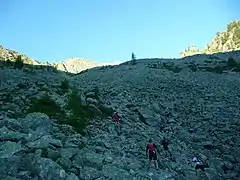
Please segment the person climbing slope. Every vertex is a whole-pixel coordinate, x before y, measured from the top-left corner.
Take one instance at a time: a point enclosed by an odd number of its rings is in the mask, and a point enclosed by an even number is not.
[[[170,152],[168,147],[169,143],[169,141],[165,138],[167,137],[164,137],[161,143],[165,152],[167,152],[171,155],[169,156],[172,156],[171,152]]]
[[[116,124],[119,125],[119,122],[120,118],[117,111],[116,113],[115,111],[115,114],[113,116],[114,119]]]
[[[115,112],[113,116],[113,118],[117,126],[118,131],[118,135],[120,135],[121,128],[120,125],[120,117],[118,113],[119,112]]]
[[[205,168],[209,168],[209,165],[207,163],[203,162],[199,156],[195,156],[194,158],[193,156],[192,162],[196,164],[195,168],[196,172],[196,176],[198,173],[197,169],[198,171],[199,169],[204,173],[205,173],[206,176],[208,176],[205,172]]]
[[[156,168],[157,169],[158,169],[157,156],[157,152],[159,152],[158,148],[157,147],[152,141],[153,140],[149,139],[149,143],[146,148],[146,156],[148,156],[149,160],[149,164],[151,167],[152,161],[153,161]]]

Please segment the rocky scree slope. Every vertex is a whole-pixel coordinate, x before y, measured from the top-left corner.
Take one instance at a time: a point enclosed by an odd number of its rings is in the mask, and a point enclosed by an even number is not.
[[[213,39],[207,46],[205,49],[201,50],[197,48],[197,47],[193,45],[189,47],[183,52],[181,54],[182,57],[190,56],[196,54],[211,54],[221,52],[226,52],[240,50],[240,21],[234,21],[227,25],[227,29],[225,31],[217,33],[215,37]]]
[[[0,89],[0,131],[1,135],[0,148],[0,179],[61,179],[65,180],[92,179],[146,179],[159,180],[236,179],[240,178],[240,154],[239,115],[240,82],[239,73],[228,69],[219,74],[212,69],[206,72],[206,67],[214,67],[220,64],[225,66],[230,56],[235,59],[239,58],[240,52],[213,55],[195,56],[177,60],[158,59],[140,60],[134,65],[130,62],[115,66],[99,67],[70,76],[64,73],[39,69],[28,70],[22,69],[1,68]],[[74,108],[70,109],[66,108],[71,94],[79,93],[75,106],[80,112],[86,105],[89,112],[95,114],[84,132],[80,134],[76,132],[82,121],[82,116],[78,119],[74,119]],[[160,149],[158,171],[153,168],[148,168],[148,163],[145,154],[145,149],[149,138],[153,139]],[[202,173],[196,175],[193,165],[188,162],[195,154],[199,154],[209,163],[210,168],[206,170],[207,176]],[[170,148],[173,157],[166,155],[160,145],[160,141],[165,136],[171,141]],[[121,117],[121,132],[116,127],[109,115],[113,113],[111,109],[117,110]],[[45,94],[57,104],[51,104],[49,99],[33,109],[32,101],[41,100]],[[43,108],[50,105],[50,111]],[[60,107],[63,112],[54,107]],[[72,119],[76,120],[76,122],[69,121]]]
[[[235,52],[231,53],[217,54],[215,56],[209,55],[192,57],[181,59],[176,61],[172,60],[173,65],[167,60],[139,60],[135,66],[130,66],[130,62],[119,66],[96,68],[87,73],[83,73],[73,78],[71,83],[76,84],[86,89],[97,85],[105,103],[117,110],[122,116],[122,139],[110,147],[125,151],[124,157],[126,157],[127,163],[122,168],[127,169],[126,165],[132,162],[140,166],[131,170],[134,176],[143,178],[142,172],[149,172],[146,168],[146,160],[144,154],[144,149],[150,137],[159,145],[161,139],[165,136],[171,140],[170,150],[173,154],[173,158],[164,155],[163,149],[159,156],[160,171],[154,172],[152,178],[161,179],[165,178],[161,173],[167,173],[170,179],[232,179],[239,178],[239,144],[239,101],[239,73],[228,71],[222,74],[205,70],[200,68],[193,72],[189,67],[189,63],[197,65],[197,67],[213,67],[224,62],[227,63],[229,57],[239,58],[240,52]],[[194,167],[188,164],[188,160],[195,154],[200,154],[209,163],[210,167],[207,171],[208,177],[201,174],[197,177],[193,171]],[[97,143],[99,138],[104,142],[114,142],[115,137],[107,136],[103,139],[98,130],[94,133],[92,133],[93,143]],[[120,158],[124,155],[120,154],[114,156]],[[111,128],[107,124],[106,129]],[[109,130],[110,134],[114,133]]]

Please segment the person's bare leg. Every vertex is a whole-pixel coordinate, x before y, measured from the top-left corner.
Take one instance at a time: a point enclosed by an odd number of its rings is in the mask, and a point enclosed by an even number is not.
[[[158,170],[158,163],[156,159],[154,162],[154,163],[157,170]]]
[[[209,178],[209,174],[206,172],[204,172],[207,178],[210,180],[212,178]]]
[[[196,170],[196,176],[199,177],[199,172],[200,171]]]

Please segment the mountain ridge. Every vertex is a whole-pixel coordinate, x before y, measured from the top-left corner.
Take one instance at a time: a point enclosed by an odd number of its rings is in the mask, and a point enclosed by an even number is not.
[[[100,63],[86,59],[87,58],[72,58],[66,59],[62,61],[58,62],[43,62],[30,58],[25,55],[14,50],[9,49],[4,47],[5,46],[0,45],[0,60],[8,61],[6,60],[15,61],[19,55],[21,58],[24,64],[35,65],[44,65],[51,66],[57,69],[58,70],[65,71],[71,73],[78,73],[87,69],[93,68],[94,67],[110,65],[115,65],[119,63],[115,63],[107,62]]]
[[[201,50],[195,45],[192,45],[190,46],[182,52],[180,54],[181,57],[184,57],[199,54],[211,54],[221,52],[228,52],[233,51],[240,50],[240,20],[235,20],[237,21],[233,21],[227,25],[226,30],[216,33],[215,37],[211,40],[211,42],[207,44],[205,48]]]

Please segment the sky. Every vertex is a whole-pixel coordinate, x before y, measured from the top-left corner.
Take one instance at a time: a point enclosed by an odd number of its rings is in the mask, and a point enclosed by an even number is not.
[[[228,23],[234,20],[240,20],[240,0],[0,0],[0,44],[7,48],[23,53],[31,58],[45,62],[56,62],[68,59],[73,57],[86,58],[93,61],[100,62],[123,62],[131,59],[131,53],[134,52],[137,58],[168,58],[179,57],[179,54],[190,45],[195,45],[202,49],[212,40],[216,33],[225,30]]]

